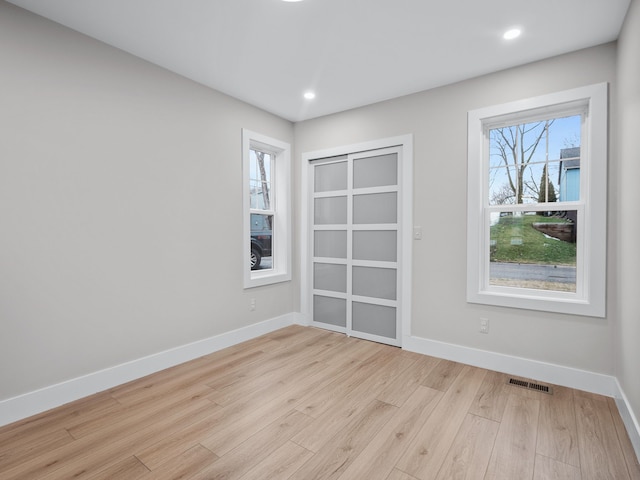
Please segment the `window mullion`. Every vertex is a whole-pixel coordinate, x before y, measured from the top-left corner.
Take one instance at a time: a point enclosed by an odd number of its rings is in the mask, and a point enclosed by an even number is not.
[[[242,130],[244,195],[244,245],[249,254],[245,259],[244,286],[248,288],[291,280],[291,248],[290,179],[290,145],[247,130]],[[271,263],[265,262],[267,258],[271,258]]]
[[[468,177],[468,266],[467,299],[471,302],[597,316],[605,314],[606,216],[606,117],[607,85],[600,84],[469,112]]]

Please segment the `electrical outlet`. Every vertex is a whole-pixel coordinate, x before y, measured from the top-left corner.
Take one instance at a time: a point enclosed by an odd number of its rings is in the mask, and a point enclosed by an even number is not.
[[[256,307],[256,300],[255,298],[251,298],[249,304],[249,310],[251,311],[255,311]]]
[[[487,318],[480,318],[480,327],[479,332],[481,333],[488,334],[489,332],[489,319]]]

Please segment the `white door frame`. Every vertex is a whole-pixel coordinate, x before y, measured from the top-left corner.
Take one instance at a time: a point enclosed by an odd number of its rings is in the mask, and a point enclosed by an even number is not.
[[[402,151],[401,159],[399,163],[399,172],[401,212],[400,225],[402,233],[398,251],[399,255],[398,266],[400,273],[400,296],[398,304],[399,308],[400,330],[398,337],[402,346],[405,338],[411,336],[412,253],[413,229],[413,136],[409,134],[404,136],[393,137],[355,144],[308,152],[302,154],[301,176],[301,203],[300,242],[301,278],[300,304],[302,323],[311,326],[312,312],[311,292],[312,286],[312,272],[310,268],[312,255],[310,248],[311,209],[310,194],[312,190],[310,170],[312,160],[392,147],[400,147]]]

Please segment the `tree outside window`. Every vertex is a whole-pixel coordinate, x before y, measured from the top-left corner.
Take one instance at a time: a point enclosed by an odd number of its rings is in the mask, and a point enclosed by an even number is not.
[[[538,121],[497,127],[489,130],[489,203],[491,207],[489,285],[572,292],[576,292],[576,263],[577,255],[576,228],[577,216],[575,211],[558,204],[558,192],[562,187],[561,179],[563,146],[570,141],[579,145],[581,136],[582,114],[557,118],[546,118]],[[516,210],[500,210],[500,205],[526,205],[534,207],[529,211]]]
[[[468,172],[467,257],[467,302],[600,317],[605,315],[606,271],[607,110],[608,85],[597,84],[474,110],[468,113]]]

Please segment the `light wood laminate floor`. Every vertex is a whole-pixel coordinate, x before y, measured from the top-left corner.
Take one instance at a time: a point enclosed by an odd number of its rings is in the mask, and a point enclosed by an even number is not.
[[[0,429],[0,479],[102,479],[151,480],[174,479],[304,480],[325,479],[353,480],[533,479],[640,480],[640,469],[613,399],[553,385],[553,395],[508,385],[506,375],[308,327],[292,326],[12,424]]]

